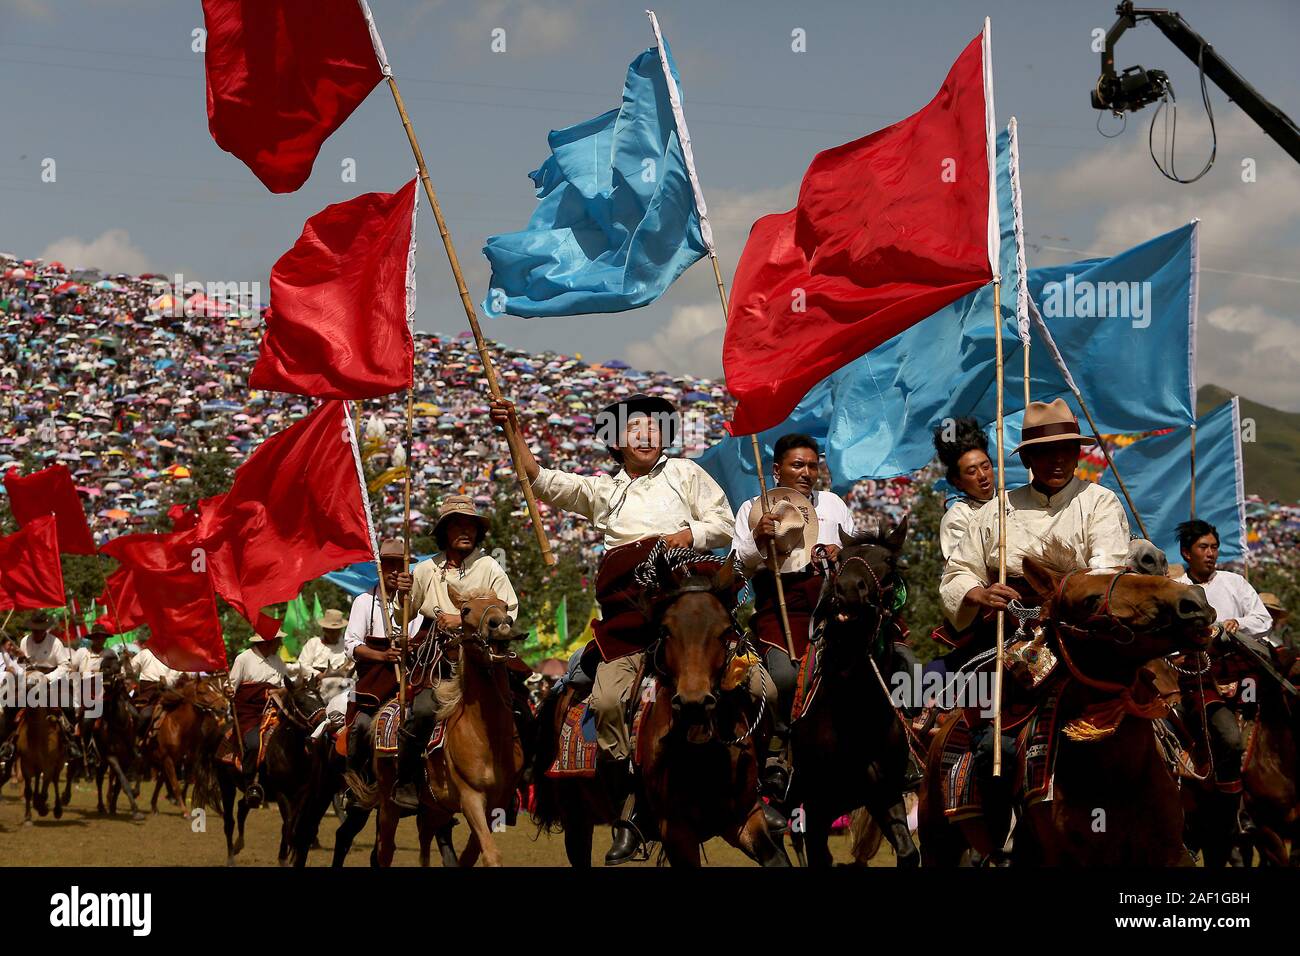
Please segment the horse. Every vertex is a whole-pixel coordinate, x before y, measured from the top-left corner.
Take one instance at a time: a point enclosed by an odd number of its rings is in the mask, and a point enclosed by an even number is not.
[[[804,805],[804,841],[809,865],[827,867],[833,863],[827,840],[835,818],[864,806],[894,850],[898,867],[918,866],[921,858],[909,831],[903,793],[909,754],[908,732],[884,682],[896,669],[891,634],[896,601],[907,596],[897,564],[909,528],[906,516],[891,532],[859,537],[840,532],[842,546],[836,571],[826,579],[814,613],[814,625],[820,632],[820,685],[809,709],[791,723],[792,772],[789,805]]]
[[[119,793],[124,793],[131,805],[132,819],[138,821],[144,819],[135,797],[136,788],[129,779],[127,771],[134,766],[139,755],[136,745],[136,713],[129,700],[122,662],[116,655],[109,655],[104,658],[100,673],[103,683],[102,714],[94,722],[89,742],[99,757],[96,766],[97,813],[116,815]],[[110,772],[107,807],[104,796],[104,779]]]
[[[595,826],[614,823],[619,812],[611,803],[607,790],[595,776],[555,778],[548,775],[558,753],[561,732],[567,713],[588,689],[566,682],[557,693],[553,689],[543,696],[536,714],[532,769],[534,800],[531,815],[540,832],[552,833],[557,829],[562,830],[567,861],[573,868],[589,868],[592,864],[591,856]]]
[[[1161,577],[1134,573],[1125,568],[1094,572],[1073,567],[1073,557],[1055,541],[1048,542],[1041,557],[1026,556],[1022,574],[1041,602],[1039,621],[1059,664],[1038,691],[1040,703],[1057,694],[1050,796],[1024,807],[1015,838],[1014,860],[1051,865],[1174,865],[1186,862],[1179,785],[1161,750],[1154,721],[1169,715],[1170,706],[1146,665],[1160,657],[1208,647],[1214,614],[1200,589]],[[945,741],[960,716],[955,713],[932,743],[921,804],[921,843],[925,863],[953,865],[967,844],[986,857],[991,853],[986,830],[965,820],[954,826],[944,817],[940,765]]]
[[[280,866],[290,865],[297,810],[310,783],[311,763],[308,752],[311,733],[324,715],[324,703],[318,692],[319,677],[314,677],[299,686],[278,688],[269,694],[265,708],[276,716],[274,723],[266,732],[262,747],[259,777],[266,799],[275,801],[281,817],[281,836],[277,857]],[[244,831],[249,808],[244,792],[245,774],[228,760],[219,758],[212,762],[219,798],[219,804],[227,846],[227,865],[232,867],[244,844]],[[242,758],[242,739],[236,735],[232,743]]]
[[[217,678],[193,678],[188,676],[180,679],[174,687],[163,690],[154,706],[164,711],[155,721],[156,733],[143,749],[146,760],[156,773],[156,781],[151,800],[151,812],[157,814],[160,791],[165,784],[185,815],[190,812],[186,799],[188,785],[181,787],[180,770],[189,765],[198,779],[201,761],[195,761],[195,756],[210,752],[219,740],[222,723],[229,712],[229,700]],[[213,803],[213,789],[211,780],[204,778],[199,789],[207,789],[201,797],[197,792],[195,804]]]
[[[679,579],[662,550],[654,560],[658,589],[647,599],[646,616],[663,635],[646,651],[646,668],[658,679],[655,691],[646,698],[635,760],[651,815],[657,820],[663,855],[674,866],[700,866],[702,842],[718,835],[763,866],[790,866],[789,859],[769,832],[758,790],[758,776],[771,731],[771,715],[763,705],[755,714],[743,682],[727,687],[734,666],[744,666],[734,653],[744,648],[731,615],[736,581],[730,559],[712,577],[690,568]]]
[[[445,641],[442,652],[453,662],[453,676],[436,685],[437,720],[445,725],[442,745],[425,756],[426,785],[419,787],[421,810],[418,816],[422,837],[448,825],[457,811],[464,815],[472,833],[458,860],[459,866],[472,866],[481,854],[487,866],[501,866],[501,855],[493,839],[489,813],[495,823],[508,817],[523,764],[523,751],[515,721],[507,667],[509,643],[527,638],[508,616],[504,602],[491,591],[474,591],[463,595],[449,587],[453,603],[460,611],[462,623],[459,633]],[[391,797],[397,785],[396,760],[376,752],[374,760],[379,810],[376,859],[380,866],[390,866],[395,848],[394,836],[401,812]]]
[[[1183,766],[1187,780],[1183,790],[1188,845],[1202,852],[1205,867],[1221,867],[1233,862],[1251,863],[1256,849],[1263,863],[1278,866],[1300,866],[1300,759],[1296,750],[1300,732],[1300,709],[1273,677],[1235,668],[1235,661],[1228,669],[1223,682],[1239,683],[1241,700],[1233,705],[1243,716],[1232,715],[1243,724],[1243,735],[1251,738],[1243,756],[1241,778],[1245,807],[1255,824],[1254,832],[1233,839],[1239,798],[1237,793],[1221,793],[1214,783],[1213,769],[1208,763],[1198,773],[1195,767]],[[1300,678],[1300,664],[1293,649],[1278,652],[1278,671],[1294,685]],[[1204,761],[1207,749],[1199,717],[1185,735],[1189,752]],[[1208,682],[1216,679],[1217,666],[1202,678]],[[1233,860],[1233,849],[1241,850],[1242,860]],[[1253,685],[1253,695],[1245,695],[1245,687]]]
[[[61,710],[55,706],[34,706],[29,703],[19,714],[16,738],[16,757],[24,778],[24,825],[32,825],[31,811],[34,805],[39,816],[44,817],[49,813],[48,795],[52,784],[54,794],[53,816],[56,820],[62,818],[64,802],[59,787],[59,779],[66,760],[66,746],[60,726]],[[26,677],[29,687],[29,699],[34,695],[31,689],[36,682],[47,680],[44,676],[30,672]]]

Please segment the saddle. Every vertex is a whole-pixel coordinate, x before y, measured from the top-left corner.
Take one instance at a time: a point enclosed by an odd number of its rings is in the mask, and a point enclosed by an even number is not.
[[[545,774],[551,778],[590,778],[596,775],[597,745],[594,711],[588,707],[589,688],[579,686],[571,698],[563,716],[558,738],[556,758]]]

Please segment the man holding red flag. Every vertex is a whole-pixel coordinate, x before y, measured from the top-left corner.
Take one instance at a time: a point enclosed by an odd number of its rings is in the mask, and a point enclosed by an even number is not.
[[[756,221],[734,276],[723,354],[726,385],[738,402],[729,430],[736,435],[753,434],[779,425],[814,384],[905,329],[992,280],[998,259],[997,206],[992,171],[995,148],[988,23],[960,55],[935,98],[918,113],[888,128],[819,154],[807,169],[795,209]]]

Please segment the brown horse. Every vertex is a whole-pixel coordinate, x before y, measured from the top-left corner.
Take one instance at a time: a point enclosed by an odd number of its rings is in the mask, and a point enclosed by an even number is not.
[[[460,866],[473,866],[481,854],[487,866],[501,866],[501,857],[492,835],[493,827],[507,819],[523,765],[523,751],[516,727],[507,667],[509,642],[525,639],[508,615],[504,601],[487,590],[461,595],[452,587],[449,592],[462,617],[460,633],[444,642],[444,652],[453,663],[453,676],[436,686],[437,720],[445,724],[443,744],[426,757],[427,785],[419,788],[422,810],[418,816],[422,846],[458,812],[464,815],[472,832],[459,860]],[[376,754],[374,763],[379,799],[377,861],[382,867],[391,865],[400,810],[391,798],[397,784],[396,760]]]
[[[52,785],[54,794],[53,816],[57,820],[63,815],[63,799],[59,789],[59,779],[66,761],[66,746],[59,724],[61,713],[58,707],[41,707],[28,705],[20,714],[16,740],[16,757],[24,778],[24,825],[32,825],[31,811],[34,805],[39,816],[44,817],[49,813],[48,796]],[[28,674],[28,682],[45,679]]]
[[[1178,783],[1160,751],[1152,721],[1168,714],[1169,704],[1156,689],[1146,663],[1171,654],[1207,647],[1213,614],[1201,590],[1165,578],[1120,570],[1097,573],[1072,569],[1063,552],[1050,541],[1042,558],[1026,557],[1023,574],[1041,601],[1040,621],[1060,662],[1045,688],[1060,692],[1056,723],[1062,729],[1055,743],[1051,796],[1026,808],[1016,832],[1015,860],[1050,865],[1173,865],[1186,861]],[[986,830],[970,820],[954,826],[945,818],[940,766],[944,743],[958,716],[954,714],[931,745],[920,811],[922,857],[926,864],[955,865],[967,845],[986,857],[993,852]]]
[[[188,787],[182,788],[180,770],[187,766],[198,773],[198,756],[212,750],[218,736],[217,731],[229,712],[229,700],[223,687],[224,678],[192,678],[187,676],[179,680],[174,688],[164,690],[155,706],[163,709],[162,715],[155,720],[156,733],[144,746],[144,755],[147,762],[156,772],[157,778],[151,800],[151,812],[157,814],[160,791],[165,784],[180,805],[182,813],[188,816],[190,812],[185,797]],[[196,803],[200,805],[210,801],[197,795]]]
[[[1253,744],[1243,768],[1246,805],[1256,825],[1254,844],[1264,862],[1279,866],[1300,866],[1300,754],[1296,745],[1300,737],[1300,701],[1288,696],[1278,684],[1266,677],[1257,679],[1259,710],[1255,724]],[[1293,686],[1300,685],[1300,658],[1294,650],[1284,650],[1279,653],[1281,669]]]
[[[116,816],[118,796],[124,792],[131,806],[132,818],[138,821],[144,818],[136,802],[136,788],[128,776],[138,757],[136,742],[136,714],[129,701],[121,660],[115,655],[107,655],[102,665],[103,695],[102,713],[93,723],[90,739],[98,759],[96,763],[97,812]],[[104,796],[104,782],[107,774],[109,784],[107,805]],[[83,723],[83,735],[90,724]]]
[[[827,839],[835,818],[864,806],[894,849],[898,866],[919,866],[921,857],[910,835],[902,790],[910,754],[906,731],[885,684],[897,668],[893,644],[895,603],[906,595],[896,564],[908,531],[906,517],[891,532],[861,539],[841,533],[842,545],[837,572],[824,584],[815,615],[821,634],[821,684],[812,706],[791,725],[792,775],[790,805],[804,804],[804,835],[809,865],[826,867],[833,862]]]
[[[765,708],[756,713],[744,683],[723,689],[734,660],[733,650],[744,650],[729,610],[734,602],[734,571],[729,559],[713,577],[688,572],[680,582],[663,554],[655,562],[660,590],[650,603],[648,616],[664,635],[647,651],[646,666],[658,679],[657,691],[646,701],[636,759],[650,813],[657,820],[664,854],[671,865],[700,866],[702,843],[718,835],[764,866],[790,866],[789,860],[768,830],[758,790],[758,773],[771,731],[771,714]]]

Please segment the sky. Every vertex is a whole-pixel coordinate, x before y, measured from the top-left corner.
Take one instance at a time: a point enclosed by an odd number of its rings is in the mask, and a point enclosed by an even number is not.
[[[906,117],[931,99],[961,49],[991,16],[998,127],[1016,115],[1019,131],[1029,266],[1108,256],[1199,217],[1202,220],[1198,378],[1276,407],[1300,412],[1300,168],[1211,84],[1219,153],[1213,170],[1194,185],[1165,181],[1147,153],[1152,107],[1129,117],[1126,130],[1112,139],[1101,134],[1088,96],[1100,70],[1092,34],[1115,21],[1113,0],[663,0],[656,9],[682,78],[685,108],[725,277],[730,277],[754,219],[793,206],[799,182],[813,155]],[[391,97],[381,86],[324,146],[309,183],[292,195],[270,195],[239,160],[217,148],[207,131],[202,55],[192,51],[193,31],[203,26],[199,0],[0,0],[0,250],[116,272],[179,272],[188,280],[262,282],[308,217],[332,203],[369,191],[395,191],[414,174],[414,163]],[[486,237],[524,226],[536,203],[528,174],[547,157],[546,134],[617,107],[628,63],[654,42],[641,0],[370,0],[475,301],[481,301],[489,277],[481,252]],[[719,377],[724,322],[708,262],[697,263],[654,306],[622,314],[529,320],[483,319],[487,336],[519,348],[581,354],[588,361],[622,358],[641,368]],[[1300,8],[1293,0],[1183,0],[1176,6],[1242,75],[1292,117],[1300,116],[1300,71],[1295,70],[1294,39],[1300,33]],[[1149,23],[1120,40],[1116,65],[1166,69],[1183,108],[1179,114],[1177,159],[1181,174],[1200,169],[1211,146],[1195,68]],[[428,208],[421,199],[417,328],[454,334],[467,327]],[[42,182],[42,162],[55,160],[55,182]],[[345,161],[355,161],[356,182],[342,182]],[[1100,131],[1116,133],[1121,123],[1107,113]],[[493,52],[494,30],[504,30],[505,52]],[[803,31],[806,49],[796,52],[793,31]]]

